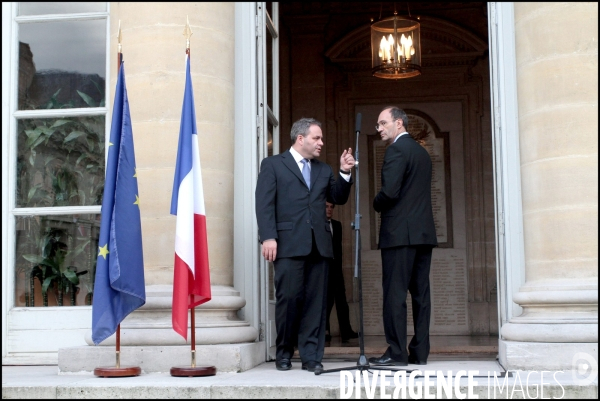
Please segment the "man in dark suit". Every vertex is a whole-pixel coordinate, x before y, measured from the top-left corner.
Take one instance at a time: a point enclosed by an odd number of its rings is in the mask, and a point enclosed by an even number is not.
[[[386,352],[380,357],[369,358],[369,362],[378,365],[388,365],[405,366],[409,363],[426,365],[430,349],[429,333],[431,309],[429,275],[433,247],[437,246],[431,199],[432,163],[428,152],[407,133],[408,118],[405,112],[397,107],[390,106],[381,110],[376,127],[382,139],[390,144],[385,151],[381,174],[381,189],[374,199],[373,206],[376,211],[381,213],[381,222],[378,246],[381,250],[382,264],[383,308],[384,329],[388,346]],[[407,290],[411,292],[413,321],[415,333],[406,350],[407,336]]]
[[[276,296],[276,369],[289,371],[296,341],[303,368],[312,372],[323,369],[321,362],[324,353],[327,283],[329,260],[334,257],[330,227],[326,220],[325,201],[343,205],[348,199],[352,182],[350,172],[355,162],[350,149],[343,151],[340,160],[340,172],[336,180],[330,166],[317,160],[323,145],[323,136],[320,122],[310,118],[302,118],[294,123],[291,130],[292,147],[284,153],[266,158],[262,161],[255,194],[256,213],[263,258],[274,263],[275,273],[274,279]]]
[[[326,201],[326,215],[332,229],[333,247],[334,257],[330,264],[328,283],[327,308],[326,332],[326,344],[331,340],[330,329],[330,315],[335,302],[341,338],[343,344],[348,343],[350,339],[358,338],[358,334],[352,330],[350,322],[348,304],[346,298],[346,293],[342,265],[342,224],[337,220],[332,219],[335,204]]]

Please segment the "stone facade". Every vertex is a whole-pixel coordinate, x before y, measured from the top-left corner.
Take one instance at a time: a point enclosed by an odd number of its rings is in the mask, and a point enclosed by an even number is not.
[[[524,281],[510,300],[523,311],[498,327],[497,294],[505,292],[496,273],[495,166],[490,98],[490,56],[487,7],[484,3],[424,3],[411,3],[412,12],[422,12],[423,46],[430,50],[423,57],[423,75],[397,83],[371,77],[368,20],[381,12],[379,3],[295,3],[280,6],[281,151],[289,147],[289,127],[298,117],[314,117],[324,122],[325,148],[323,160],[336,167],[341,149],[354,146],[354,115],[358,110],[366,114],[389,103],[419,110],[440,122],[440,131],[449,133],[452,183],[453,250],[436,249],[439,260],[457,254],[464,258],[465,324],[456,334],[500,336],[500,361],[506,369],[571,369],[577,353],[587,353],[597,360],[598,175],[598,3],[514,3],[516,63],[524,255]],[[242,293],[234,278],[234,199],[254,195],[234,175],[236,147],[235,67],[243,61],[235,51],[236,3],[138,3],[116,2],[110,4],[111,65],[116,67],[117,31],[120,20],[128,91],[136,152],[148,303],[122,323],[127,347],[152,347],[153,358],[173,345],[182,356],[183,339],[171,334],[169,300],[173,277],[173,252],[176,218],[169,214],[185,77],[183,28],[188,15],[193,34],[191,38],[191,64],[208,229],[210,271],[215,301],[197,309],[197,344],[210,346],[231,345],[219,349],[231,370],[244,370],[261,361],[265,347],[258,322],[249,323],[243,316],[259,316],[260,302],[253,298],[252,311],[242,311],[252,294]],[[350,229],[344,235],[344,262],[346,283],[351,283],[353,260],[353,237]],[[370,218],[369,175],[360,178],[364,189],[361,198],[365,226]],[[354,200],[336,210],[334,218],[346,222],[354,220]],[[379,267],[376,249],[364,249],[364,259],[372,262],[374,273]],[[74,358],[94,356],[83,349],[69,351]],[[246,277],[257,277],[255,265],[245,264]],[[110,74],[112,92],[107,98],[113,100],[117,74]],[[356,309],[351,285],[346,285],[348,298]],[[114,343],[109,340],[103,357],[107,359]],[[367,141],[360,150],[366,167]],[[78,370],[71,357],[67,370]],[[519,275],[521,266],[506,266]],[[363,128],[375,124],[363,117]],[[31,81],[31,72],[18,78]],[[258,344],[252,350],[239,344]],[[378,335],[376,324],[367,329]],[[231,363],[241,355],[246,361]]]
[[[171,327],[171,303],[176,217],[169,214],[178,141],[185,76],[185,58],[186,42],[183,31],[187,15],[193,33],[190,40],[191,75],[193,84],[207,223],[212,300],[196,309],[196,345],[253,343],[258,335],[258,331],[236,315],[246,302],[233,287],[233,214],[234,62],[234,39],[233,35],[234,3],[155,3],[145,6],[136,3],[118,2],[111,4],[111,45],[116,50],[119,21],[122,29],[122,44],[135,145],[140,198],[148,200],[141,205],[147,303],[122,323],[123,345],[164,347],[186,344],[185,340],[174,333]],[[218,367],[233,366],[233,370],[246,369],[233,362],[240,351],[233,347],[222,352]],[[111,64],[117,65],[116,51],[111,53]],[[115,346],[113,336],[101,344]],[[116,73],[112,78],[112,88],[116,83]],[[85,340],[92,345],[89,333]]]
[[[502,327],[502,342],[506,352],[501,352],[501,362],[511,367],[535,369],[553,364],[556,369],[571,369],[576,352],[585,352],[598,359],[598,325],[598,122],[597,111],[598,101],[598,60],[597,45],[598,5],[593,3],[515,3],[515,26],[518,96],[525,264],[525,282],[513,299],[524,311]],[[556,24],[574,29],[556,30]],[[522,358],[525,353],[531,357]]]

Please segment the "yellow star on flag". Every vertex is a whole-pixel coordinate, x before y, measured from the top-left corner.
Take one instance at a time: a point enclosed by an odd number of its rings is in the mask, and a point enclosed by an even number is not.
[[[107,244],[106,243],[103,247],[99,247],[99,252],[98,256],[102,256],[105,260],[106,259],[106,255],[110,253],[109,252],[107,248]]]
[[[136,193],[136,201],[132,204],[137,204],[139,206],[140,203],[138,195]]]

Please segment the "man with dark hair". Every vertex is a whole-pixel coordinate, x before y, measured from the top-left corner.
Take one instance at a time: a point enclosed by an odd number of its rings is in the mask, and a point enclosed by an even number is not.
[[[324,353],[325,333],[327,281],[329,261],[334,256],[330,229],[326,219],[325,201],[343,205],[347,201],[352,183],[350,173],[355,161],[350,149],[344,150],[340,158],[340,175],[336,180],[330,166],[318,160],[323,144],[323,136],[320,122],[310,118],[302,118],[294,123],[291,130],[292,147],[287,151],[262,160],[255,193],[256,213],[263,258],[274,263],[275,273],[274,281],[276,293],[276,369],[289,371],[296,341],[303,369],[313,372],[324,369],[321,362]]]
[[[404,111],[394,106],[388,106],[380,112],[376,128],[382,139],[390,144],[385,151],[381,174],[381,189],[372,202],[375,211],[382,213],[378,246],[381,250],[382,266],[383,310],[384,330],[388,347],[383,356],[370,358],[368,362],[378,365],[388,365],[405,366],[409,363],[425,365],[430,351],[429,331],[431,310],[429,274],[433,247],[438,246],[433,216],[431,197],[432,167],[431,159],[426,149],[415,141],[406,131],[408,124],[408,117]],[[411,294],[414,328],[415,332],[406,350],[407,336],[407,290]]]

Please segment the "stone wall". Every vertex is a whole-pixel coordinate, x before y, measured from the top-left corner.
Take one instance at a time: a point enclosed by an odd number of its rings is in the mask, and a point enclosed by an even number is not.
[[[566,3],[514,3],[520,150],[520,159],[525,267],[525,282],[512,299],[523,308],[523,312],[502,327],[501,362],[506,368],[525,369],[549,368],[576,369],[577,362],[583,354],[598,361],[598,319],[598,121],[597,117],[598,97],[598,3]]]
[[[122,44],[136,153],[142,223],[146,285],[172,284],[176,217],[169,214],[177,152],[185,76],[185,59],[186,41],[183,32],[187,16],[193,32],[191,39],[191,71],[194,93],[207,222],[211,284],[216,285],[233,285],[233,213],[234,61],[234,34],[232,28],[234,21],[234,3],[138,3],[116,2],[111,4],[111,65],[116,65],[118,23],[120,19],[122,32]],[[116,74],[111,74],[112,88],[116,83]]]

